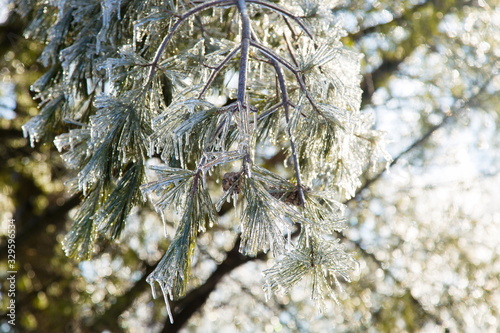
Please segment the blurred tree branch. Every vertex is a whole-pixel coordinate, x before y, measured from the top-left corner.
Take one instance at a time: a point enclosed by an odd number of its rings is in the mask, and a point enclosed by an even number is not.
[[[146,290],[147,290],[149,285],[146,281],[147,276],[153,271],[157,263],[149,266],[146,262],[143,268],[144,274],[132,287],[125,291],[121,296],[117,297],[114,303],[108,309],[89,324],[86,329],[90,332],[97,330],[101,331],[108,330],[116,333],[124,330],[121,328],[117,319],[123,313],[132,306],[133,302]]]
[[[240,253],[239,250],[241,240],[239,236],[232,249],[226,253],[226,258],[203,284],[192,290],[183,298],[173,304],[174,312],[174,324],[170,324],[167,320],[161,333],[174,333],[179,331],[193,314],[197,312],[204,304],[210,295],[216,288],[222,278],[238,267],[252,260],[260,260],[266,258],[268,254],[260,253],[254,257],[245,256]]]
[[[1,140],[18,139],[23,139],[24,137],[22,131],[18,129],[12,128],[4,128],[0,129],[0,138]]]
[[[348,36],[350,43],[359,43],[361,39],[375,33],[383,35],[388,35],[397,27],[402,27],[408,30],[409,34],[403,42],[399,46],[397,50],[386,51],[381,54],[382,62],[377,68],[363,76],[361,87],[363,91],[362,100],[362,107],[371,103],[371,98],[378,87],[384,86],[386,81],[398,70],[399,65],[405,61],[414,51],[418,46],[425,45],[433,45],[437,26],[443,17],[442,13],[447,12],[452,8],[460,7],[466,4],[461,1],[441,1],[433,0],[424,2],[408,9],[399,16],[389,22],[364,28],[357,32]],[[414,17],[419,17],[419,19],[414,19]]]

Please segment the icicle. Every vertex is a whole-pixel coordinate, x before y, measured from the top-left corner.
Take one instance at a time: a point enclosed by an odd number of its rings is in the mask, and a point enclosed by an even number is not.
[[[164,210],[160,211],[160,214],[164,229],[164,235],[166,239],[168,235],[167,232],[167,225],[165,215],[163,211]]]
[[[194,31],[194,26],[193,19],[191,18],[189,18],[188,23],[188,29],[189,27],[188,35],[193,35]]]
[[[85,179],[79,179],[78,186],[79,190],[82,191],[83,196],[86,197],[87,195],[87,183]]]
[[[232,198],[233,204],[235,211],[237,211],[236,207],[237,208],[238,193],[233,192],[232,194]]]
[[[271,235],[268,233],[266,238],[269,245],[269,250],[273,253],[275,253],[274,248],[274,241]],[[266,253],[267,253],[267,249],[264,249],[263,252]],[[259,243],[259,241],[260,240],[256,239],[257,243]],[[265,243],[263,243],[262,246],[265,246]]]
[[[86,79],[87,89],[87,94],[89,95],[94,91],[95,87],[95,83],[93,79],[89,77],[89,78]]]
[[[118,2],[117,5],[117,12],[118,20],[121,21],[121,0],[116,1]]]
[[[156,299],[157,297],[156,289],[155,289],[154,285],[154,281],[149,282],[150,284],[150,285],[152,292],[153,299]]]
[[[344,287],[341,284],[338,279],[336,275],[333,275],[335,284],[337,288],[338,288],[341,293],[344,293],[345,291]],[[338,301],[334,295],[333,295],[336,302],[338,305]]]
[[[36,137],[36,134],[32,134],[34,135],[30,135],[30,146],[33,148],[35,148],[36,141],[37,143],[38,141]]]
[[[265,301],[268,302],[270,300],[273,293],[272,291],[272,287],[270,283],[268,281],[265,285]]]
[[[182,140],[182,136],[180,137],[178,137],[178,141],[176,146],[176,156],[180,163],[181,168],[185,168],[184,159],[182,148],[183,144]]]
[[[241,205],[241,212],[238,208],[237,210],[238,200],[238,198],[239,194],[234,192],[233,191],[231,195],[231,199],[233,202],[233,206],[235,210],[235,218],[238,219],[242,216],[243,212],[243,205]],[[229,196],[228,197],[229,199]]]
[[[169,303],[169,301],[167,295],[169,295],[171,300],[173,298],[170,291],[171,290],[166,291],[165,288],[164,284],[159,281],[158,281],[162,290],[162,291],[164,298],[169,318],[171,324],[173,324],[173,317]]]
[[[206,179],[206,169],[204,168],[202,168],[202,184],[203,188],[207,188]]]
[[[133,34],[132,45],[133,52],[136,52],[137,48],[137,37],[138,31],[137,33],[138,29],[137,26],[134,26],[133,30]]]
[[[286,229],[287,231],[287,245],[289,252],[291,249],[291,232],[290,228],[287,227]]]
[[[155,149],[155,145],[153,141],[154,140],[149,140],[149,146],[148,157],[152,157],[154,155]]]
[[[309,248],[309,231],[307,230],[309,230],[306,226],[305,231],[306,243],[306,247]]]
[[[146,195],[145,191],[140,191],[141,193],[142,200],[143,202],[147,202],[148,198],[147,197],[147,193]]]
[[[204,224],[202,223],[200,223],[198,227],[198,231],[199,233],[203,233],[206,232],[206,229]]]

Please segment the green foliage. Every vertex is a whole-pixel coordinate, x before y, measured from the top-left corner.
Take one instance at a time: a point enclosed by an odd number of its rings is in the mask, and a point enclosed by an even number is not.
[[[311,297],[322,306],[325,298],[332,297],[337,303],[338,301],[335,295],[334,286],[342,292],[343,289],[337,277],[340,276],[346,281],[350,281],[349,273],[354,267],[355,261],[349,254],[345,253],[343,248],[338,239],[334,241],[324,239],[320,237],[316,238],[316,233],[309,233],[307,229],[301,236],[299,240],[299,246],[285,255],[274,267],[265,271],[269,288],[273,291],[287,291],[288,289],[306,276],[310,276],[312,283]]]
[[[153,184],[152,187],[157,189],[163,196],[157,204],[161,206],[164,203],[170,203],[174,202],[182,207],[182,217],[180,221],[175,235],[165,255],[156,268],[146,280],[152,285],[154,295],[155,295],[154,282],[158,282],[164,295],[170,319],[173,323],[173,317],[169,305],[168,299],[173,300],[185,295],[187,288],[192,258],[198,233],[206,230],[205,220],[208,220],[209,225],[214,225],[217,221],[214,207],[209,194],[201,182],[200,174],[191,175],[187,177],[177,170],[172,170],[177,177],[166,177],[162,179],[161,184]],[[168,200],[174,196],[178,200]],[[165,187],[171,184],[170,190]],[[179,185],[174,184],[179,181]],[[184,201],[182,204],[178,201]]]
[[[223,190],[217,209],[230,197],[242,212],[239,222],[242,254],[253,256],[271,250],[279,261],[267,274],[271,290],[289,289],[306,275],[312,275],[312,297],[320,302],[326,294],[333,294],[332,283],[340,286],[337,275],[348,281],[353,261],[335,238],[335,233],[343,229],[342,206],[339,202],[353,196],[363,170],[383,154],[381,134],[372,130],[372,118],[360,112],[359,55],[342,49],[339,29],[329,8],[318,1],[296,1],[284,6],[261,0],[217,0],[198,3],[170,1],[104,1],[83,4],[75,0],[48,4],[17,1],[22,14],[33,16],[27,35],[47,42],[40,61],[50,69],[35,85],[41,104],[41,112],[23,127],[33,144],[58,133],[55,143],[68,165],[76,170],[72,191],[82,194],[83,200],[64,245],[67,254],[81,259],[88,258],[99,235],[115,240],[122,232],[132,207],[142,205],[141,194],[149,195],[156,211],[163,215],[175,208],[180,217],[174,237],[162,260],[148,278],[150,285],[159,284],[167,302],[184,296],[188,287],[192,258],[199,233],[219,222],[212,197]],[[284,151],[293,168],[280,172],[259,166],[267,150]],[[162,165],[151,167],[159,179],[146,182],[146,166],[151,158],[160,158]],[[239,18],[227,23],[228,33],[220,29],[219,19],[230,15]],[[226,99],[227,103],[214,102],[218,98]]]
[[[17,328],[23,332],[102,331],[120,332],[155,331],[241,331],[321,332],[408,331],[497,331],[499,314],[498,216],[499,146],[498,132],[500,19],[491,1],[326,1],[280,2],[301,19],[284,18],[254,4],[247,5],[254,41],[250,46],[246,90],[251,106],[249,140],[253,151],[249,178],[242,166],[245,153],[238,145],[240,138],[237,84],[242,53],[239,14],[233,5],[204,10],[183,21],[162,52],[157,70],[145,86],[160,44],[178,17],[200,3],[147,1],[77,2],[19,1],[17,9],[31,22],[28,35],[41,41],[23,39],[19,17],[13,13],[7,21],[0,23],[0,77],[8,89],[0,89],[0,114],[8,107],[11,119],[0,118],[0,210],[4,222],[13,217],[17,225]],[[181,223],[196,173],[216,207],[217,221],[199,220],[207,229],[197,233],[195,246],[185,236],[169,247],[178,233],[196,229]],[[146,281],[166,250],[165,273],[172,267],[177,274],[163,275],[159,265],[151,284],[163,286],[176,323],[168,325],[163,300],[153,301]],[[25,127],[35,140],[46,143],[31,149],[22,136],[21,125],[38,113],[28,87],[43,73],[35,59],[46,45],[41,61],[50,68],[33,87],[43,112]],[[382,133],[370,130],[374,113],[377,128],[386,130],[394,160],[390,173],[383,174],[369,154],[381,155]],[[346,102],[359,102],[358,83],[349,79],[359,74],[355,57],[349,67],[341,43],[365,55],[361,62],[363,101],[359,119]],[[359,263],[352,275],[353,259],[329,254],[324,258],[337,260],[354,280],[347,295],[339,292],[345,278],[335,264],[318,256],[321,252],[352,253]],[[125,118],[135,115],[151,117],[143,123],[145,136],[120,137],[130,126]],[[310,296],[320,304],[330,295],[342,304],[318,315]],[[259,201],[271,208],[274,221],[243,215],[255,207],[263,215]],[[254,245],[258,254],[252,257],[238,253],[242,231],[247,231],[246,251]],[[100,143],[109,137],[92,129],[104,119],[101,129],[111,131],[112,146]],[[261,252],[274,243],[284,245],[284,253],[272,256],[276,251]],[[265,271],[269,299],[264,302],[261,271]],[[171,302],[168,290],[186,292],[177,301]],[[61,240],[69,256],[92,259],[78,263],[64,256]],[[315,43],[300,31],[299,21],[314,35]],[[95,158],[101,150],[112,154],[107,168],[105,159]],[[136,180],[152,205],[133,190]],[[115,231],[120,232],[120,241],[108,243],[102,237],[112,238]],[[364,171],[360,183],[351,183],[359,169]],[[257,239],[268,227],[275,237]],[[76,222],[65,236],[69,214]],[[164,216],[165,232],[153,210]],[[281,57],[278,67],[265,56]],[[112,113],[115,108],[123,111],[124,119]],[[6,251],[6,237],[0,237],[0,246]],[[0,330],[9,329],[5,315]],[[61,154],[49,143],[54,137]],[[249,223],[263,229],[241,228]],[[342,200],[349,205],[345,218]],[[305,73],[297,79],[296,68]],[[75,195],[68,195],[64,182]],[[365,126],[351,127],[360,120]],[[188,251],[175,253],[176,246]],[[9,297],[2,297],[4,309]]]

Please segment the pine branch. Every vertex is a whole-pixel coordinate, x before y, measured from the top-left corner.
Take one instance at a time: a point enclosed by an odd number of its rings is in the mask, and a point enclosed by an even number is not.
[[[174,315],[174,324],[170,324],[167,320],[162,332],[169,332],[173,333],[177,332],[187,323],[191,316],[201,309],[212,292],[215,291],[219,282],[234,269],[250,261],[257,260],[262,260],[266,258],[265,254],[261,252],[255,257],[249,257],[241,255],[238,250],[240,246],[241,238],[238,238],[235,244],[231,250],[227,252],[226,258],[203,284],[189,292],[186,296],[172,304]],[[414,297],[408,289],[385,267],[384,263],[376,258],[374,254],[367,251],[360,242],[351,240],[339,233],[338,237],[345,241],[351,242],[365,258],[370,258],[386,275],[391,277],[399,286],[407,291],[412,303],[416,305],[425,316],[433,321],[438,325],[442,325],[442,321],[439,317],[425,309],[420,301]],[[443,121],[430,129],[406,149],[393,159],[391,166],[395,165],[402,157],[416,149],[424,143],[434,132],[443,127],[448,123],[452,116],[450,115],[443,119]],[[383,170],[357,190],[357,197],[364,190],[380,179],[387,169]],[[486,85],[485,83],[478,93],[466,102],[457,102],[456,107],[463,108],[472,103],[474,98],[478,96],[483,90]],[[118,306],[111,311],[118,317],[127,307]],[[141,291],[145,286],[144,277],[130,290],[134,290],[141,285]],[[295,231],[292,235],[292,238],[298,236],[299,232]],[[356,198],[352,198],[344,203],[347,204]],[[128,299],[128,304],[132,303],[133,299]],[[452,115],[456,115],[457,111],[456,108]],[[106,313],[103,317],[108,317],[108,311]],[[146,269],[152,269],[148,265]]]
[[[361,167],[370,151],[363,143],[358,156],[343,155],[348,145],[353,133],[337,130],[344,125],[337,117],[350,121],[345,114],[351,110],[357,121],[359,90],[353,83],[359,71],[357,58],[347,53],[338,61],[347,65],[345,78],[337,73],[332,62],[339,53],[324,51],[328,48],[309,42],[301,49],[308,61],[298,63],[288,40],[287,45],[293,63],[278,54],[279,47],[267,47],[252,35],[252,23],[247,6],[253,5],[283,19],[295,38],[313,38],[301,19],[275,4],[260,0],[217,0],[181,5],[183,13],[151,14],[139,18],[140,26],[152,19],[169,20],[168,31],[152,34],[136,29],[143,50],[136,54],[136,44],[128,45],[130,39],[120,37],[108,44],[105,38],[108,33],[122,35],[121,27],[111,31],[110,21],[120,17],[120,7],[110,3],[95,12],[103,19],[102,28],[97,34],[97,52],[104,64],[111,91],[96,98],[86,134],[73,132],[58,137],[59,146],[72,150],[68,156],[79,170],[78,184],[86,198],[67,242],[70,254],[87,255],[97,232],[104,232],[114,237],[119,235],[132,206],[139,197],[137,188],[141,185],[149,135],[154,148],[168,166],[152,168],[164,178],[141,187],[143,193],[154,192],[158,198],[154,204],[160,215],[168,207],[175,206],[182,216],[174,238],[164,257],[146,281],[153,285],[159,283],[172,321],[169,303],[183,297],[187,290],[192,256],[199,232],[205,231],[205,222],[217,223],[211,196],[205,182],[205,173],[215,166],[243,160],[236,178],[224,175],[224,180],[234,180],[223,195],[240,194],[244,198],[240,252],[256,256],[269,249],[278,254],[286,249],[285,232],[293,228],[293,223],[312,224],[310,253],[317,256],[311,260],[314,280],[313,293],[319,299],[320,291],[329,288],[328,279],[349,269],[348,265],[339,264],[344,253],[335,243],[320,239],[321,233],[335,230],[339,221],[325,220],[332,207],[329,197],[320,202],[305,192],[301,176],[310,183],[318,179],[319,187],[329,188],[330,182],[319,179],[339,170],[339,188],[354,188]],[[216,39],[214,44],[201,40],[162,63],[168,45],[185,33],[180,26],[194,18],[201,22],[199,15],[206,10],[225,6],[236,7],[240,17],[240,39],[238,48]],[[296,185],[252,162],[258,134],[268,135],[271,129],[288,137],[295,171]],[[225,108],[218,108],[201,98],[239,51],[237,100]],[[42,125],[48,124],[66,108],[75,107],[68,93],[47,94],[45,111],[26,127],[33,140],[37,139]],[[63,87],[71,87],[83,74],[83,68],[68,71],[71,57],[71,40],[63,68],[70,74],[53,80]],[[312,169],[307,175],[307,167],[299,164],[299,155],[311,148],[322,160],[317,164],[329,170]],[[277,84],[259,83],[251,71],[253,63],[273,65],[275,72],[262,65],[263,73],[276,77]],[[263,122],[257,124],[257,107],[270,108],[263,96],[273,89],[277,90],[271,101],[281,98],[281,102],[261,114]],[[280,116],[266,118],[281,106],[284,110],[286,125],[284,131]],[[163,77],[154,77],[160,67],[171,84],[171,90],[161,86]],[[342,159],[361,159],[352,173]],[[307,36],[296,36],[290,23],[297,23]],[[250,55],[251,47],[264,55],[265,60]],[[292,84],[286,81],[283,68],[290,70]],[[203,60],[208,56],[217,59],[215,67]],[[182,169],[170,167],[174,157],[179,161]],[[135,22],[137,17],[128,13],[125,21]],[[117,48],[121,58],[108,58]],[[335,46],[336,41],[325,38],[325,45]],[[210,29],[201,28],[203,36],[209,37]],[[290,100],[289,94],[299,100],[296,107]],[[315,265],[323,267],[329,274],[323,274]],[[316,204],[313,208],[306,205],[306,199]],[[151,53],[149,62],[140,55]],[[49,86],[51,76],[41,80]],[[194,170],[187,170],[187,166],[196,163]],[[307,131],[307,125],[312,130],[306,135],[298,133]],[[255,82],[255,91],[246,91]],[[220,45],[225,45],[218,51],[209,53]],[[365,130],[366,124],[358,122],[359,127]],[[254,112],[253,125],[250,120],[250,112]],[[79,50],[77,58],[87,53]],[[65,9],[54,5],[54,11]],[[303,206],[298,211],[292,206]]]

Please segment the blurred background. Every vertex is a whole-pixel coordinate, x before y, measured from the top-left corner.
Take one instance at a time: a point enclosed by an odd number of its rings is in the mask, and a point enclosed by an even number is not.
[[[154,300],[145,279],[160,259],[168,245],[159,216],[147,207],[133,212],[120,242],[99,242],[93,260],[77,262],[65,256],[60,245],[81,198],[69,196],[64,184],[71,176],[51,142],[31,148],[20,127],[38,111],[29,87],[45,70],[36,60],[44,45],[23,38],[24,20],[11,12],[11,5],[5,0],[0,0],[0,221],[1,246],[0,279],[2,286],[0,332],[400,332],[497,332],[500,325],[500,99],[500,7],[498,1],[436,0],[416,1],[339,1],[333,11],[346,32],[342,39],[346,47],[364,54],[362,65],[363,111],[374,115],[377,129],[386,132],[387,148],[394,161],[387,167],[381,164],[366,171],[357,196],[346,203],[349,226],[341,238],[347,248],[354,253],[359,264],[344,292],[339,294],[339,305],[327,300],[327,310],[319,312],[310,299],[308,280],[287,295],[273,296],[266,301],[262,271],[271,266],[265,257],[243,258],[231,251],[236,235],[223,216],[221,224],[201,237],[194,262],[192,291],[185,298],[172,306],[185,316],[174,327],[169,324],[163,299]],[[16,219],[16,328],[7,323],[7,237],[9,219]]]

